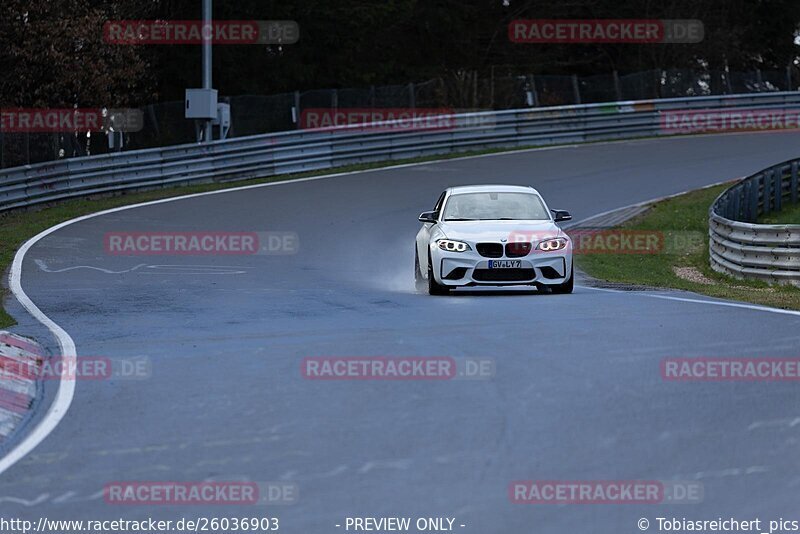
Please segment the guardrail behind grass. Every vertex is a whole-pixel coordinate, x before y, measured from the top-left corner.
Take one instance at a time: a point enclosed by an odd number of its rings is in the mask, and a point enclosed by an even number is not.
[[[182,184],[222,182],[329,169],[349,165],[380,162],[498,148],[536,146],[679,134],[662,126],[664,112],[679,110],[781,109],[800,112],[800,92],[741,95],[695,97],[567,106],[452,115],[445,124],[426,128],[426,119],[417,120],[411,129],[399,128],[397,122],[374,123],[368,126],[347,126],[330,130],[302,130],[237,138],[205,144],[189,144],[63,160],[8,169],[0,172],[0,212],[65,199],[96,194],[150,189]]]
[[[798,165],[800,158],[775,165],[746,178],[725,190],[714,202],[709,211],[709,247],[711,267],[715,270],[738,278],[758,279],[772,283],[800,285],[800,224],[755,224],[756,220],[763,215],[781,210],[785,205],[798,203]]]

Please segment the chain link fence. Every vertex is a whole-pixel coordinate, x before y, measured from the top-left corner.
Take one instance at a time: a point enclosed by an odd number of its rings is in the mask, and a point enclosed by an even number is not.
[[[468,71],[419,83],[361,88],[323,89],[273,95],[248,95],[220,98],[231,106],[231,127],[227,137],[238,137],[300,128],[303,110],[320,110],[433,109],[459,111],[512,109],[632,100],[798,90],[800,75],[795,67],[781,71],[729,72],[725,71],[655,70],[627,74],[609,73],[586,76],[540,75],[494,76],[494,69],[487,77]],[[184,101],[153,104],[144,107],[144,129],[124,134],[124,147],[109,148],[109,138],[101,132],[68,134],[0,132],[0,168],[10,167],[64,158],[105,153],[116,150],[129,150],[195,142],[197,138],[196,124],[184,118]]]

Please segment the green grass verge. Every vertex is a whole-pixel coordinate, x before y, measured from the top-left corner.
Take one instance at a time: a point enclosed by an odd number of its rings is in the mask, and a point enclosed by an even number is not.
[[[742,301],[787,309],[800,310],[800,289],[792,286],[771,286],[763,282],[738,280],[715,272],[709,267],[708,240],[708,210],[714,199],[728,186],[723,185],[692,192],[659,202],[646,212],[618,227],[625,229],[663,232],[666,245],[663,252],[655,254],[576,254],[576,264],[590,276],[605,281],[680,289],[720,298]],[[681,278],[674,272],[673,267],[693,267],[714,283],[709,285]],[[698,238],[693,247],[676,246],[685,242],[687,234]]]
[[[446,154],[375,163],[339,167],[304,173],[283,175],[243,181],[172,187],[143,192],[127,193],[114,196],[106,196],[62,201],[46,207],[18,210],[0,215],[0,272],[5,273],[12,261],[17,249],[27,240],[44,230],[64,221],[84,215],[120,206],[201,192],[233,188],[238,186],[290,180],[305,177],[345,172],[374,169],[403,164],[450,159],[497,153],[506,153],[537,148],[536,146],[513,148],[502,148]],[[0,328],[6,328],[16,324],[12,317],[0,306]],[[7,289],[0,284],[0,299],[7,298]]]
[[[771,213],[765,216],[760,217],[758,221],[761,224],[800,224],[800,203],[793,205],[789,203],[783,206],[783,209],[779,212]]]

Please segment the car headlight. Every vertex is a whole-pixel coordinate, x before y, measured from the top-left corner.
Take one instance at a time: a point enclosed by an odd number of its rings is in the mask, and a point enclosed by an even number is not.
[[[557,238],[547,239],[542,241],[537,245],[537,249],[543,251],[554,251],[563,249],[567,247],[568,242],[566,238],[561,238]]]
[[[441,239],[436,242],[438,247],[443,250],[450,252],[464,252],[472,249],[468,244],[464,242],[445,239]]]

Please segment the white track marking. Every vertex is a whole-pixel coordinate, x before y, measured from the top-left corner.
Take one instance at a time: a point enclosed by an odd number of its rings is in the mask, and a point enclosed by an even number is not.
[[[66,414],[74,395],[75,381],[68,378],[69,371],[68,366],[64,365],[55,398],[45,415],[32,431],[0,460],[0,475],[30,452],[43,440],[49,435]],[[56,338],[60,348],[60,358],[73,357],[77,356],[75,344],[69,334],[42,312],[32,301],[23,290],[21,284],[22,263],[28,250],[41,239],[54,232],[80,219],[74,219],[49,228],[25,242],[15,255],[9,277],[10,288],[15,297],[26,310],[37,320],[49,329]]]
[[[36,259],[34,261],[41,270],[50,273],[61,273],[81,269],[86,269],[98,271],[107,274],[122,274],[131,272],[143,267],[147,267],[147,264],[138,264],[132,268],[120,271],[114,271],[98,267],[83,265],[69,267],[61,269],[51,269],[44,260]]]
[[[646,292],[617,290],[606,288],[599,288],[587,286],[578,286],[583,288],[596,291],[618,293],[643,297],[692,303],[745,309],[764,312],[788,315],[796,316],[800,317],[800,311],[782,309],[778,308],[741,303],[733,302],[689,298],[665,295],[651,294]]]
[[[51,269],[44,260],[36,259],[34,261],[43,272],[52,273],[60,273],[83,269],[92,270],[108,274],[126,274],[142,268],[146,270],[139,270],[136,274],[172,274],[181,275],[194,274],[198,275],[203,274],[218,274],[222,275],[239,274],[245,274],[247,268],[242,267],[222,266],[194,265],[158,265],[138,264],[132,268],[119,271],[111,270],[93,266],[85,265],[74,266],[61,269]]]
[[[88,219],[141,207],[161,204],[205,196],[228,193],[258,188],[278,186],[350,175],[384,171],[461,160],[501,156],[512,154],[586,147],[590,148],[606,144],[661,142],[683,139],[690,136],[677,136],[673,138],[649,140],[619,140],[586,144],[575,144],[504,151],[495,153],[450,158],[353,171],[249,185],[191,194],[118,207],[78,217],[58,224],[42,232],[25,242],[16,253],[9,273],[9,284],[12,294],[29,313],[51,331],[56,338],[61,349],[60,358],[77,356],[75,344],[69,334],[42,312],[32,301],[22,289],[21,280],[22,266],[26,253],[41,239],[65,227]],[[66,414],[74,398],[75,380],[59,380],[56,396],[47,412],[29,434],[0,460],[0,475],[29,453],[51,433]],[[753,306],[755,310],[768,311],[772,309]],[[783,310],[775,310],[782,313],[794,313]],[[63,366],[66,373],[68,366]],[[703,303],[710,303],[706,301],[697,301]]]

